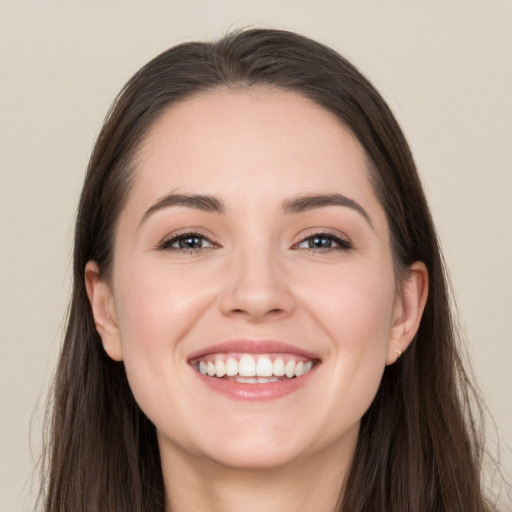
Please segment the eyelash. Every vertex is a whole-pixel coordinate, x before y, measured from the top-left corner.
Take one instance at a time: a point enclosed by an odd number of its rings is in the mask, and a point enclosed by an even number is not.
[[[158,249],[190,254],[198,253],[205,250],[219,247],[219,245],[210,240],[210,239],[200,232],[191,231],[189,232],[179,233],[171,238],[163,240],[158,246]],[[335,251],[343,251],[347,252],[353,248],[352,243],[348,240],[330,232],[313,232],[292,246],[292,249],[301,249],[300,245],[308,241],[315,239],[326,239],[336,244],[336,247],[321,247],[317,248],[311,247],[302,247],[309,253],[313,253],[318,254],[319,252],[323,253]],[[181,241],[194,238],[207,242],[211,245],[207,247],[171,247],[175,244]]]
[[[167,250],[185,253],[196,253],[206,249],[215,248],[219,246],[213,242],[207,237],[203,234],[199,232],[185,232],[176,235],[169,239],[165,239],[159,244],[158,248],[162,250]],[[172,247],[173,244],[178,243],[183,240],[191,239],[195,238],[206,241],[212,245],[209,247],[199,247],[195,248],[191,247]]]
[[[307,252],[316,253],[321,252],[323,253],[335,251],[350,251],[353,247],[352,243],[349,240],[338,235],[330,232],[313,232],[306,237],[301,239],[298,243],[292,247],[297,247],[301,244],[305,242],[310,241],[314,239],[326,239],[334,243],[338,246],[332,247],[316,248],[308,247],[304,248]]]

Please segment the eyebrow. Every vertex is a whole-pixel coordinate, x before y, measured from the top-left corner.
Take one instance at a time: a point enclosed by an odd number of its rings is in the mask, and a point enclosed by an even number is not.
[[[281,209],[282,213],[289,214],[293,214],[331,206],[339,206],[351,208],[363,216],[373,229],[373,226],[370,217],[364,208],[354,200],[341,194],[334,193],[332,194],[311,194],[301,195],[285,200],[282,204]],[[157,202],[147,209],[142,218],[140,224],[141,225],[155,212],[159,210],[171,207],[183,207],[190,208],[212,213],[222,214],[226,212],[226,207],[223,201],[216,197],[208,195],[196,194],[181,194],[171,193],[158,200]]]
[[[332,206],[339,206],[351,208],[363,216],[368,223],[373,228],[370,216],[362,206],[354,200],[341,194],[334,193],[332,194],[313,194],[301,195],[284,201],[282,208],[282,212],[289,214],[297,213],[320,208]]]
[[[223,202],[219,199],[213,196],[197,194],[178,194],[172,193],[163,197],[150,207],[144,214],[141,220],[140,225],[141,225],[155,212],[159,210],[171,207],[182,207],[191,208],[207,212],[223,214],[226,210],[226,208]]]

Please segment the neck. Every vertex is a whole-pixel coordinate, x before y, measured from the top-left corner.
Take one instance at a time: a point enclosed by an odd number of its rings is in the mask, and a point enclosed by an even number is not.
[[[333,457],[332,447],[328,452],[294,461],[282,467],[266,469],[232,468],[204,458],[198,458],[176,450],[161,450],[163,474],[167,497],[166,512],[252,512],[264,510],[270,512],[319,512],[334,512],[341,497],[343,482],[353,454],[354,443],[349,453],[336,451],[338,456]]]

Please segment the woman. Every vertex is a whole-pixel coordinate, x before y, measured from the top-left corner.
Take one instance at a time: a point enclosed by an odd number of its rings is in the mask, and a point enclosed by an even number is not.
[[[216,43],[185,43],[153,59],[129,81],[112,108],[95,146],[81,196],[76,225],[73,294],[67,331],[56,378],[47,467],[48,481],[44,498],[47,511],[317,510],[334,511],[489,511],[480,483],[481,443],[469,403],[473,393],[457,351],[441,255],[423,191],[405,138],[383,99],[355,68],[332,50],[296,34],[273,30],[250,30],[230,35]]]

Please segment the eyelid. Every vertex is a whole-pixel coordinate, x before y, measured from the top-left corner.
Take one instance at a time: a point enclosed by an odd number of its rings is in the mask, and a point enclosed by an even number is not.
[[[222,246],[217,242],[212,234],[207,234],[203,228],[188,227],[177,230],[165,236],[157,245],[157,249],[164,250],[171,250],[188,252],[201,251],[206,249],[217,248]],[[329,228],[311,228],[302,232],[296,237],[297,241],[292,244],[292,249],[300,249],[299,245],[310,238],[317,236],[322,237],[331,238],[338,246],[329,248],[303,248],[301,249],[315,252],[326,252],[336,250],[349,250],[354,247],[349,237],[343,233]],[[192,248],[188,249],[184,248],[170,247],[175,243],[186,236],[202,238],[211,245],[210,247]]]
[[[210,234],[205,234],[205,230],[200,228],[189,227],[187,228],[183,228],[166,235],[157,245],[157,249],[164,250],[170,250],[190,252],[220,247],[220,244],[215,241],[215,237]],[[182,248],[171,247],[172,244],[183,238],[188,237],[196,237],[204,239],[211,244],[211,247],[197,248],[192,248],[188,249]]]
[[[348,236],[338,231],[327,228],[311,228],[297,235],[298,241],[293,244],[292,248],[300,249],[299,245],[310,238],[317,236],[320,237],[328,237],[338,244],[338,247],[321,249],[303,248],[303,250],[318,252],[326,252],[334,250],[349,250],[353,248],[352,242]]]

